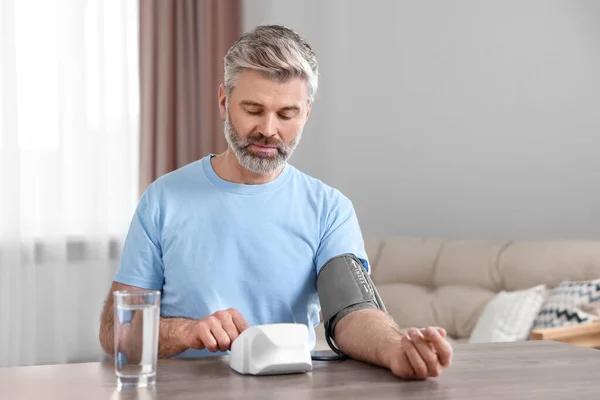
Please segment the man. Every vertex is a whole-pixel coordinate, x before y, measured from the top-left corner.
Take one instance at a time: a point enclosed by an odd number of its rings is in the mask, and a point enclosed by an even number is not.
[[[289,322],[307,324],[312,342],[322,305],[328,334],[340,351],[353,358],[386,367],[401,378],[422,379],[438,376],[451,362],[452,350],[441,328],[412,329],[404,336],[373,295],[374,288],[360,293],[357,284],[341,285],[357,279],[367,283],[369,265],[356,215],[351,202],[338,191],[300,172],[286,162],[300,141],[302,130],[310,114],[318,83],[318,65],[314,53],[300,36],[286,28],[278,26],[261,26],[241,37],[231,48],[225,58],[224,82],[219,88],[219,103],[228,149],[222,154],[208,156],[157,179],[143,194],[131,223],[122,258],[103,311],[100,340],[105,352],[114,354],[112,291],[139,288],[163,290],[159,336],[159,357],[194,357],[225,352],[242,331],[251,325]]]

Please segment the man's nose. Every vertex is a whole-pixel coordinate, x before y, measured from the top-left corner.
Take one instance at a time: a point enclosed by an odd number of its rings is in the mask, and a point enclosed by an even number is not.
[[[275,116],[270,114],[266,114],[263,118],[261,122],[260,131],[261,134],[266,137],[270,137],[276,135],[277,131],[277,129],[276,125],[277,121]]]

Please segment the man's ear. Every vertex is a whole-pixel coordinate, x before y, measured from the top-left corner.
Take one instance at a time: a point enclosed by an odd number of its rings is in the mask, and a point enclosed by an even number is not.
[[[311,113],[312,107],[313,102],[310,100],[308,101],[307,110],[306,119],[307,121]]]
[[[227,112],[226,105],[227,101],[227,97],[226,90],[223,84],[222,83],[219,87],[218,97],[219,103],[220,114],[222,118],[222,119],[226,119]]]

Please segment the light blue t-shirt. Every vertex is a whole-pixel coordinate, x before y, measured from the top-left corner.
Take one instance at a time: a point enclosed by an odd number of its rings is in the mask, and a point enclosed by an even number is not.
[[[114,278],[116,282],[148,289],[162,290],[161,315],[201,319],[219,310],[236,308],[250,325],[287,322],[305,324],[309,327],[311,347],[315,341],[314,328],[319,322],[320,306],[316,286],[317,273],[327,260],[341,254],[352,253],[361,259],[365,268],[369,269],[362,236],[352,203],[338,191],[286,164],[281,174],[270,183],[255,185],[238,184],[222,180],[212,169],[211,155],[159,178],[145,191],[134,214],[124,247],[120,266]],[[211,353],[206,350],[187,350],[179,356],[194,357],[224,353]]]

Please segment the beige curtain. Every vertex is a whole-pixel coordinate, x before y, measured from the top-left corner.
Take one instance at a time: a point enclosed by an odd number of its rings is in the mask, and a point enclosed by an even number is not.
[[[222,82],[223,70],[223,58],[229,48],[241,34],[241,0],[140,0],[140,112],[141,116],[140,137],[140,191],[144,191],[150,183],[162,175],[209,154],[220,152],[226,149],[218,107],[218,85]]]

